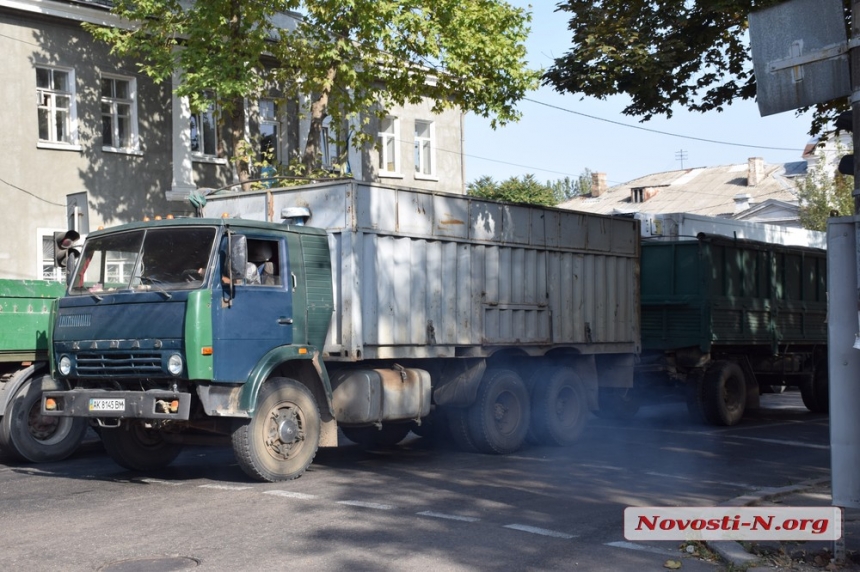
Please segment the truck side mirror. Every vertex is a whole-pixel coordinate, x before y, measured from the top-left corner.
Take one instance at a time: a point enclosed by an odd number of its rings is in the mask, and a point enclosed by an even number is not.
[[[245,235],[232,235],[230,238],[230,270],[232,279],[240,278],[244,278],[246,270],[248,254],[247,239]]]

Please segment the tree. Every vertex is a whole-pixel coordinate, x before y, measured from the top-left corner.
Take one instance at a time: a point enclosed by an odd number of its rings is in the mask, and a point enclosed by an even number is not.
[[[534,204],[550,206],[557,204],[557,197],[552,188],[539,182],[533,174],[527,174],[522,177],[512,177],[498,184],[490,177],[482,177],[467,185],[467,193],[471,196],[516,203]]]
[[[307,172],[320,163],[319,137],[327,116],[337,127],[360,117],[364,128],[371,112],[382,116],[387,106],[421,102],[423,96],[432,99],[434,112],[455,106],[492,119],[494,127],[519,118],[515,105],[538,82],[539,73],[526,68],[524,41],[528,33],[529,14],[500,0],[241,0],[215,0],[189,3],[178,0],[116,0],[111,11],[136,25],[130,29],[89,28],[96,37],[110,43],[115,54],[138,58],[141,71],[160,82],[178,73],[177,95],[189,97],[193,106],[202,105],[201,94],[212,93],[231,120],[231,147],[235,150],[244,133],[243,98],[252,98],[275,85],[287,99],[305,98],[310,125],[302,160]],[[348,134],[350,143],[359,148],[374,139],[360,128]]]
[[[798,185],[798,196],[800,204],[800,222],[803,227],[811,230],[826,231],[827,225],[827,218],[836,214],[848,215],[854,212],[854,204],[852,193],[854,186],[854,177],[839,174],[832,165],[828,163],[825,153],[820,149],[815,152],[819,159],[816,165]]]
[[[602,98],[617,94],[628,94],[633,101],[623,110],[625,114],[649,119],[655,115],[672,116],[673,106],[679,105],[693,111],[721,110],[735,99],[749,99],[756,95],[756,85],[748,47],[746,43],[747,17],[750,12],[779,3],[784,0],[665,0],[658,2],[643,0],[564,0],[558,6],[558,11],[569,13],[572,47],[566,54],[556,60],[543,77],[544,84],[553,86],[557,91],[582,94]],[[811,133],[818,133],[847,103],[846,99],[818,105]],[[850,12],[849,1],[845,0],[846,14]]]

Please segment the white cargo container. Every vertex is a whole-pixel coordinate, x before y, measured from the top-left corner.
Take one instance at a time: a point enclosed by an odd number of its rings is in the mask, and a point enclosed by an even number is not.
[[[336,182],[301,187],[209,196],[203,214],[214,217],[225,213],[245,219],[278,222],[282,213],[293,215],[296,207],[307,209],[306,225],[328,230],[334,277],[335,310],[325,350],[327,358],[347,360],[490,356],[504,346],[515,346],[534,356],[562,346],[583,354],[639,353],[638,271],[639,239],[635,220],[535,206],[508,204],[465,196],[347,182]]]

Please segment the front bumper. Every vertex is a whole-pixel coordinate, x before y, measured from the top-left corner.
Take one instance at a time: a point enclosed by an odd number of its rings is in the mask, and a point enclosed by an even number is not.
[[[178,420],[189,420],[191,393],[158,390],[138,391],[129,391],[86,389],[64,391],[48,391],[43,393],[42,402],[42,414],[48,416],[98,418]],[[122,403],[122,408],[108,410],[92,408],[100,400],[110,400],[115,404]],[[53,409],[46,409],[47,400],[53,400],[54,405]]]

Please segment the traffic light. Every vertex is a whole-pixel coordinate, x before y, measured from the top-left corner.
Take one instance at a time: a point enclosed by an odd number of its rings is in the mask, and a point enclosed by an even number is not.
[[[79,252],[75,249],[70,247],[81,237],[79,233],[73,230],[54,232],[54,266],[62,268],[67,268],[68,262],[69,255],[79,256]]]
[[[835,122],[835,124],[837,131],[846,131],[852,134],[853,130],[853,111],[845,111],[838,116]],[[841,158],[838,167],[838,172],[844,175],[853,176],[855,171],[854,168],[854,153],[845,155]]]

